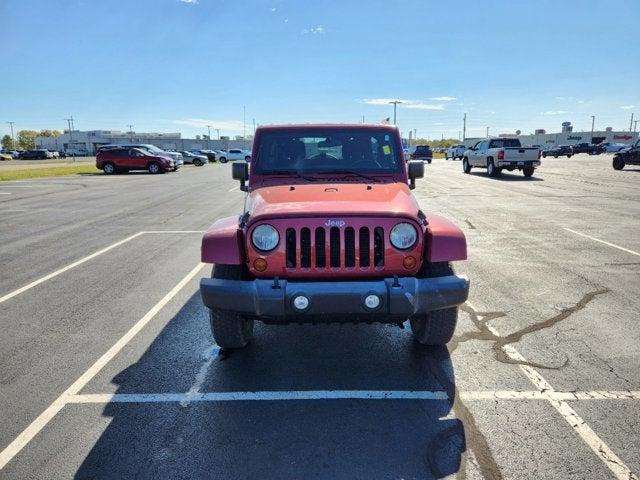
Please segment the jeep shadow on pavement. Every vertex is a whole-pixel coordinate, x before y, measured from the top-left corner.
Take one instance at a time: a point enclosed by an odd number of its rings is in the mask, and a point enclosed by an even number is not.
[[[466,444],[464,422],[449,416],[456,394],[453,367],[448,350],[442,346],[426,347],[415,342],[407,331],[383,324],[304,325],[294,328],[255,327],[259,334],[250,348],[233,351],[229,357],[218,355],[208,359],[203,354],[211,355],[209,330],[199,296],[195,293],[165,326],[137,361],[122,371],[104,371],[86,388],[87,393],[106,391],[109,384],[119,385],[115,394],[187,393],[205,365],[198,392],[281,393],[300,391],[445,391],[447,399],[406,400],[344,398],[295,400],[183,401],[159,398],[152,402],[110,402],[103,408],[103,416],[110,420],[75,474],[75,479],[130,478],[176,479],[211,478],[239,479],[250,478],[333,478],[337,479],[406,478],[441,478],[459,471]],[[86,415],[77,416],[80,430],[86,429]]]

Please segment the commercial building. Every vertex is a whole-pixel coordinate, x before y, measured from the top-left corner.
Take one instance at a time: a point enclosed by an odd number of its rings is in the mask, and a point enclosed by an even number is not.
[[[136,143],[145,144],[151,144],[165,150],[227,149],[232,148],[251,149],[251,140],[232,140],[227,137],[223,137],[219,140],[203,138],[189,139],[183,139],[179,132],[165,133],[154,133],[126,132],[115,130],[93,130],[89,131],[67,130],[59,137],[35,137],[36,148],[61,151],[77,155],[92,155],[96,153],[97,149],[104,145]]]
[[[639,132],[625,131],[620,130],[614,131],[610,126],[604,130],[600,130],[575,132],[570,122],[563,122],[561,131],[557,133],[548,133],[543,129],[538,129],[532,134],[523,135],[518,131],[513,134],[505,133],[498,135],[501,137],[507,137],[518,138],[524,146],[538,145],[541,149],[558,145],[572,145],[580,143],[589,143],[598,144],[607,142],[631,145],[637,141],[639,137]],[[484,138],[466,138],[464,142],[465,146],[471,146]]]

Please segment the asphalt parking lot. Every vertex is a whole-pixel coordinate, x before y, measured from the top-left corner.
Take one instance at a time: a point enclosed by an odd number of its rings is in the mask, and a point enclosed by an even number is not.
[[[0,479],[93,478],[316,478],[320,479],[529,478],[636,478],[640,470],[640,224],[640,169],[612,170],[610,155],[547,159],[531,180],[515,172],[493,179],[480,170],[464,175],[460,162],[435,159],[414,191],[425,212],[446,215],[466,232],[470,258],[456,267],[473,282],[468,303],[463,306],[455,339],[445,348],[425,348],[414,344],[409,330],[387,325],[257,326],[255,342],[245,350],[223,355],[212,345],[207,315],[198,293],[199,278],[210,274],[210,266],[198,263],[201,232],[217,218],[241,211],[243,197],[226,164],[184,168],[175,174],[72,177],[0,183]]]

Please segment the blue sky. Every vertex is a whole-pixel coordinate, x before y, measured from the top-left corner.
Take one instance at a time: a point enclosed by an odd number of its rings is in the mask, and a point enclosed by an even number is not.
[[[15,128],[64,128],[63,118],[73,115],[77,129],[127,129],[131,123],[137,131],[180,131],[186,136],[206,133],[206,123],[221,128],[221,134],[242,134],[244,104],[248,131],[252,123],[332,122],[377,122],[393,113],[387,99],[403,99],[406,103],[398,107],[398,123],[402,130],[417,129],[419,137],[458,137],[464,111],[468,116],[468,137],[482,134],[489,125],[491,134],[541,128],[557,132],[562,121],[571,120],[577,130],[591,128],[591,115],[596,115],[596,127],[628,128],[631,112],[640,117],[640,59],[638,47],[640,1],[427,1],[271,0],[267,1],[193,0],[0,0],[2,71],[0,78],[0,134],[9,133],[8,121],[15,121]]]

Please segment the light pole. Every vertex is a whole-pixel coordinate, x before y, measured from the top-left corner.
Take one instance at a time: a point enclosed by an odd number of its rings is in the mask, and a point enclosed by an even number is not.
[[[489,128],[491,127],[487,126],[486,129],[486,136],[488,139],[489,135]]]
[[[220,140],[220,129],[217,128],[215,129],[217,133],[217,140]]]
[[[12,147],[10,148],[14,149],[16,148],[14,136],[13,126],[15,122],[11,121],[8,121],[10,122],[6,122],[10,125],[12,143]]]
[[[132,129],[133,125],[129,124],[131,125],[126,125],[129,127],[130,141],[131,142],[133,142],[133,131]]]
[[[208,130],[208,134],[207,141],[208,139],[207,145],[207,149],[210,150],[210,143],[211,129],[211,125],[206,125]]]
[[[591,135],[591,139],[590,143],[593,143],[594,128],[595,122],[595,117],[596,116],[592,115],[592,120]]]
[[[463,122],[462,139],[463,143],[466,139],[466,121],[467,115],[468,114],[464,113]]]
[[[389,104],[393,104],[394,105],[394,109],[393,124],[395,125],[397,124],[396,119],[397,121],[397,106],[398,104],[402,104],[403,102],[399,100],[393,100],[395,101],[390,101]]]

